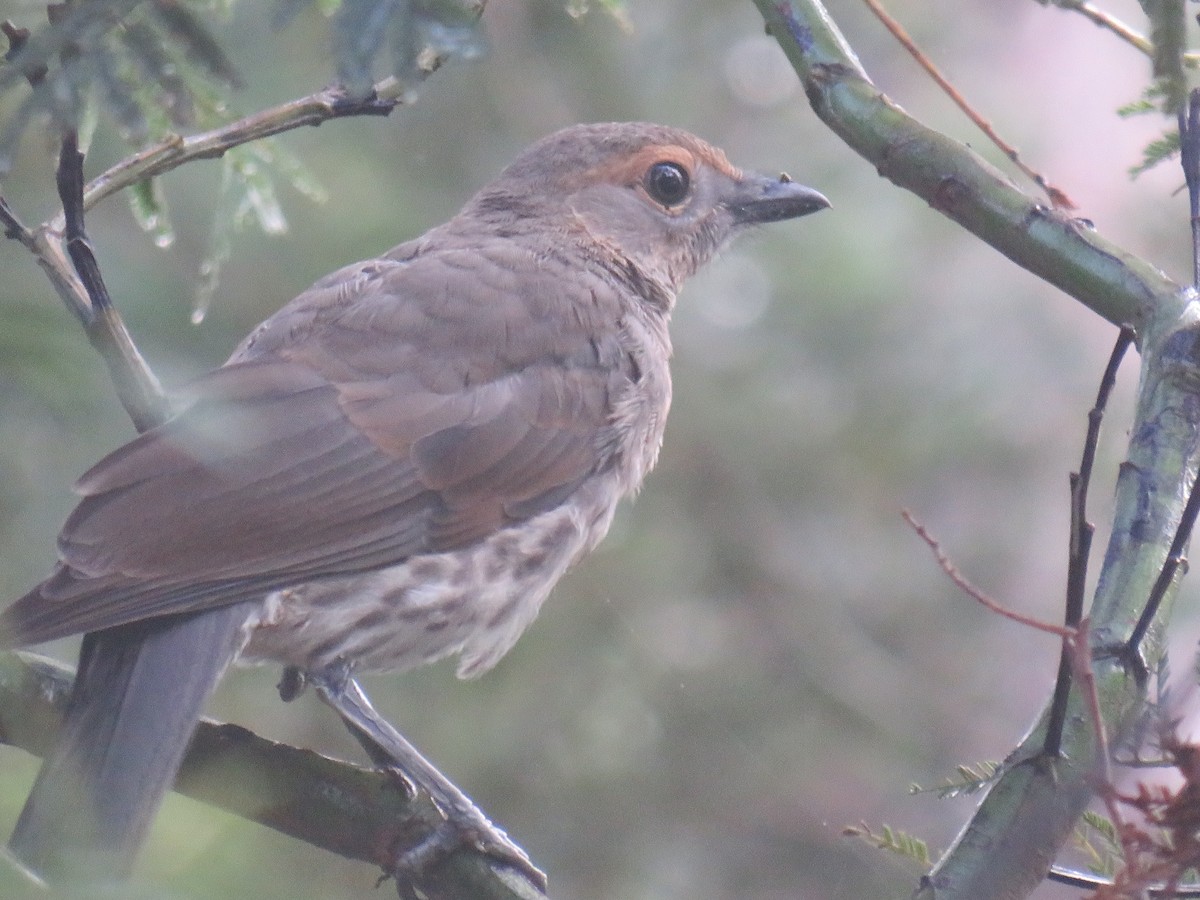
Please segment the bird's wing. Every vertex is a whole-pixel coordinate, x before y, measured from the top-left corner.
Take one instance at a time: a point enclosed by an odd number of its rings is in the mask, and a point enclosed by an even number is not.
[[[354,334],[354,316],[309,327],[305,341],[282,342],[264,354],[249,353],[202,378],[189,390],[190,404],[177,417],[117,450],[82,477],[76,489],[84,496],[60,534],[60,566],[51,578],[10,607],[0,620],[0,643],[27,644],[157,616],[223,605],[306,580],[385,567],[417,554],[464,547],[506,524],[523,520],[562,501],[589,475],[613,463],[616,443],[611,401],[629,374],[599,363],[595,340],[584,340],[579,356],[553,355],[541,364],[494,363],[509,353],[505,339],[494,336],[492,350],[440,351],[419,364],[408,357],[421,352],[402,323],[414,315],[392,286],[360,307],[360,320],[375,321],[378,328]],[[388,345],[404,363],[385,375]],[[355,289],[361,293],[382,289],[368,280]],[[289,326],[296,335],[306,331],[295,319]]]

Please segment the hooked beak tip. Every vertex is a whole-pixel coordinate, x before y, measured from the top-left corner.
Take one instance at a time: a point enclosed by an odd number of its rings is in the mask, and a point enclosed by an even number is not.
[[[761,224],[801,217],[831,207],[829,200],[819,192],[794,181],[783,173],[777,180],[761,176],[748,176],[740,185],[736,196],[726,204],[738,224]]]

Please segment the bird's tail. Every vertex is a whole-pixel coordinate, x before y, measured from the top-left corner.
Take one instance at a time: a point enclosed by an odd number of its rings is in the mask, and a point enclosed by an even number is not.
[[[46,757],[8,846],[22,864],[46,880],[97,883],[118,880],[127,875],[165,794],[169,791],[204,706],[219,678],[239,650],[242,628],[248,614],[245,603],[187,616],[167,618],[86,634],[71,702],[54,750]]]

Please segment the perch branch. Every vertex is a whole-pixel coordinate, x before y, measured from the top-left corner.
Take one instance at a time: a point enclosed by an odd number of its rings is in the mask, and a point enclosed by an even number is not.
[[[410,796],[399,781],[387,773],[270,741],[238,726],[203,720],[197,730],[175,785],[176,791],[339,855],[389,870],[398,851],[435,830],[442,821],[441,814],[427,798]],[[61,664],[30,653],[0,653],[0,741],[41,756],[53,745],[70,692],[73,673]],[[482,900],[546,900],[541,891],[494,860],[466,851],[456,851],[437,867],[429,885],[421,884],[438,900],[459,900],[468,896]]]
[[[221,128],[187,138],[172,136],[117,164],[85,187],[75,134],[65,135],[57,178],[63,213],[33,229],[27,228],[1,196],[0,221],[6,237],[18,241],[31,252],[107,364],[120,398],[140,432],[164,420],[170,413],[163,391],[131,339],[108,295],[84,227],[84,212],[118,191],[196,159],[218,157],[238,145],[303,126],[315,126],[332,119],[360,115],[386,115],[404,100],[399,82],[389,78],[364,99],[354,99],[336,87],[251,115]],[[410,797],[394,776],[267,741],[240,727],[205,722],[199,726],[175,786],[179,791],[322,848],[390,870],[401,851],[441,827],[444,818],[426,796]],[[53,744],[70,691],[71,673],[50,662],[22,654],[0,653],[0,740],[41,756]],[[420,892],[431,900],[472,897],[506,900],[545,900],[541,890],[501,863],[470,852],[454,852],[421,873]],[[435,70],[440,60],[430,60],[421,77]]]

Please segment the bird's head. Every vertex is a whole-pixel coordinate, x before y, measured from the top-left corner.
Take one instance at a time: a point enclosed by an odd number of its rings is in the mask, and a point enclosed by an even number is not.
[[[635,268],[640,276],[651,278],[674,291],[736,234],[750,226],[803,216],[830,206],[821,194],[782,176],[774,178],[742,171],[731,164],[722,151],[683,130],[647,123],[603,123],[569,127],[548,136],[529,147],[496,180],[477,195],[464,211],[519,232],[527,221],[550,225],[557,236],[570,235],[589,252]]]

